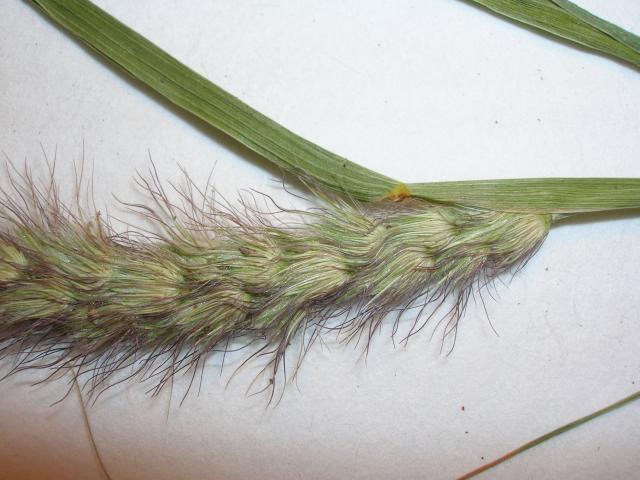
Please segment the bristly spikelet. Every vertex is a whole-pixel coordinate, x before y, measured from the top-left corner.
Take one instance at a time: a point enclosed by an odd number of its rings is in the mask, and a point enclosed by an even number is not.
[[[180,206],[171,203],[155,174],[142,183],[151,195],[150,206],[136,206],[163,231],[157,238],[118,234],[97,214],[87,216],[62,205],[54,188],[39,188],[26,173],[13,182],[14,195],[5,193],[0,202],[4,225],[0,231],[0,339],[7,353],[24,353],[17,370],[45,364],[55,369],[78,368],[92,371],[92,388],[101,387],[109,375],[147,354],[134,372],[150,372],[150,366],[161,354],[169,354],[172,361],[153,370],[161,386],[177,372],[201,365],[208,352],[225,350],[233,338],[263,338],[266,342],[260,352],[272,354],[270,385],[293,337],[310,328],[313,339],[341,313],[339,325],[330,325],[350,337],[365,334],[369,338],[389,313],[396,312],[394,335],[403,312],[412,307],[421,306],[405,339],[420,329],[419,320],[425,305],[439,306],[452,296],[454,305],[445,315],[445,335],[453,333],[474,285],[480,287],[500,273],[520,267],[540,245],[550,228],[549,215],[506,213],[466,207],[433,204],[413,199],[364,205],[341,199],[325,198],[325,208],[299,213],[304,220],[294,225],[281,222],[278,214],[260,212],[255,203],[245,201],[241,209],[216,205],[192,185],[177,192],[183,201]]]

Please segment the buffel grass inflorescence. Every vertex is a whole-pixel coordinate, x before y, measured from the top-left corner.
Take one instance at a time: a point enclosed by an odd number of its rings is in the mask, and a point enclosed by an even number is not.
[[[455,338],[458,321],[471,293],[502,273],[520,267],[542,242],[553,220],[576,213],[640,207],[640,178],[574,178],[487,180],[405,184],[347,160],[291,132],[196,73],[87,0],[34,0],[34,4],[71,33],[164,97],[223,132],[287,172],[304,178],[324,204],[320,209],[297,213],[299,222],[283,221],[284,212],[266,212],[246,197],[239,207],[213,203],[209,189],[200,190],[191,182],[179,192],[183,205],[173,204],[155,173],[140,181],[150,195],[150,204],[135,207],[163,231],[152,235],[119,233],[98,213],[64,206],[53,181],[37,186],[28,171],[13,175],[13,191],[6,192],[2,200],[5,225],[0,234],[0,336],[8,350],[22,352],[17,370],[46,361],[53,367],[91,367],[94,388],[145,352],[149,354],[136,370],[158,378],[160,387],[176,373],[201,364],[209,351],[228,351],[238,339],[260,339],[265,342],[255,355],[272,355],[265,372],[272,386],[288,346],[297,334],[306,346],[324,329],[336,330],[348,338],[370,338],[389,314],[395,315],[394,335],[405,312],[414,316],[403,339],[408,339],[437,313],[424,314],[432,307],[441,313],[445,337]],[[501,14],[638,65],[640,39],[564,0],[537,0],[530,3],[474,1]],[[160,357],[167,362],[151,368]]]
[[[273,387],[279,370],[286,375],[284,361],[286,348],[297,336],[305,349],[324,331],[337,332],[342,339],[364,340],[365,347],[386,318],[392,315],[394,337],[404,312],[410,311],[413,319],[399,340],[407,340],[435,316],[443,325],[444,336],[455,337],[457,323],[474,289],[480,290],[500,273],[520,268],[545,239],[551,223],[551,215],[499,212],[477,208],[441,205],[414,199],[365,203],[333,197],[315,190],[324,199],[321,207],[305,211],[284,211],[275,205],[268,212],[254,196],[246,196],[237,206],[216,202],[211,187],[199,188],[186,176],[185,186],[175,190],[180,201],[173,203],[154,170],[137,180],[150,196],[148,204],[129,205],[153,223],[157,233],[118,233],[98,212],[64,205],[53,180],[38,184],[29,171],[12,172],[11,188],[0,199],[0,336],[5,352],[20,354],[12,372],[35,366],[91,371],[90,388],[100,390],[112,373],[133,365],[133,374],[157,378],[159,388],[179,372],[200,367],[209,353],[228,350],[239,341],[264,343],[252,355],[268,356],[266,387]]]

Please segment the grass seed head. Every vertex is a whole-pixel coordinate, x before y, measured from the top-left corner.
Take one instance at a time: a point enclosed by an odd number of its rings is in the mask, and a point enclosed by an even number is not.
[[[471,291],[504,272],[521,267],[543,241],[551,223],[548,215],[507,213],[452,205],[440,205],[412,199],[365,204],[327,197],[321,209],[298,213],[304,219],[292,226],[278,213],[261,211],[255,198],[245,198],[239,207],[225,207],[210,201],[210,189],[198,190],[192,183],[177,192],[180,204],[170,201],[156,174],[139,181],[148,191],[152,201],[135,207],[154,222],[160,232],[155,238],[118,233],[98,215],[63,205],[52,182],[38,186],[28,173],[13,176],[13,192],[4,193],[1,212],[4,221],[0,236],[0,338],[7,352],[36,352],[20,364],[20,368],[38,365],[46,356],[53,359],[47,366],[94,368],[93,382],[96,389],[128,359],[133,365],[141,352],[152,352],[141,364],[148,368],[159,352],[172,354],[172,363],[160,369],[160,385],[180,370],[199,364],[211,351],[224,350],[234,338],[262,338],[271,357],[271,386],[289,344],[301,331],[311,329],[313,340],[325,329],[338,329],[346,338],[371,337],[388,315],[395,312],[394,335],[403,312],[420,305],[405,340],[422,327],[418,319],[425,305],[440,306],[450,297],[454,305],[446,314],[445,336],[454,333]]]

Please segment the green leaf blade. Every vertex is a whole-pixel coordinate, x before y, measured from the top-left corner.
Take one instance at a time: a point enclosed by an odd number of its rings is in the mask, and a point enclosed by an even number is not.
[[[640,179],[540,179],[492,180],[405,184],[361,166],[310,142],[270,119],[192,70],[116,19],[87,0],[31,0],[48,15],[89,46],[170,101],[228,135],[285,171],[307,178],[330,190],[364,201],[374,201],[386,198],[398,200],[410,195],[436,202],[467,205],[497,210],[559,214],[640,207]],[[556,33],[589,39],[593,47],[610,48],[612,52],[622,44],[549,0],[472,0],[530,24],[535,22]],[[624,45],[620,50],[626,56],[632,49]]]
[[[567,0],[469,0],[497,13],[512,19],[540,29],[570,41],[618,58],[640,68],[640,38],[635,35],[597,17]]]
[[[92,48],[171,101],[225,133],[286,171],[308,176],[331,190],[350,193],[356,198],[363,200],[374,200],[382,197],[398,182],[354,163],[306,140],[273,121],[187,67],[117,20],[88,1],[74,0],[64,2],[43,0],[34,0],[44,11]]]
[[[640,178],[528,178],[526,179],[487,180],[409,184],[408,188],[414,195],[446,203],[459,203],[492,209],[516,212],[547,213],[580,213],[621,209],[640,208]]]

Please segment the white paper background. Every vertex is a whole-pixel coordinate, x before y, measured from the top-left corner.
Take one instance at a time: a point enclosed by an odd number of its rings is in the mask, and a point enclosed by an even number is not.
[[[574,221],[554,229],[540,252],[508,286],[497,284],[500,299],[487,305],[497,338],[480,308],[472,304],[462,323],[456,347],[450,357],[439,354],[440,341],[420,334],[403,349],[381,335],[365,363],[354,346],[313,347],[294,386],[289,387],[277,408],[265,408],[265,397],[243,394],[254,373],[245,370],[225,389],[230,370],[218,373],[216,360],[206,369],[202,391],[178,405],[189,378],[177,380],[171,401],[168,389],[154,399],[143,393],[150,385],[128,384],[113,389],[88,410],[98,446],[113,480],[195,478],[229,479],[452,478],[547,431],[634,392],[640,383],[639,342],[640,220],[628,215],[597,216],[598,223]],[[365,166],[406,181],[553,176],[640,176],[640,75],[636,69],[521,28],[463,2],[454,0],[394,1],[101,1],[97,3],[216,83],[294,131]],[[134,171],[149,168],[149,151],[163,179],[177,178],[179,162],[197,179],[205,177],[215,163],[215,186],[228,197],[251,186],[281,199],[286,205],[299,205],[273,180],[278,174],[242,148],[148,92],[56,28],[26,2],[4,0],[0,17],[0,147],[11,160],[43,171],[43,151],[57,154],[62,183],[70,186],[72,161],[82,158],[94,163],[97,204],[114,206],[110,194],[131,199]],[[22,374],[0,384],[0,479],[100,479],[75,395],[50,408],[68,386],[64,382],[29,387],[43,373]],[[485,478],[633,478],[640,467],[640,405],[636,403],[560,437],[490,472]],[[635,32],[640,32],[640,4],[633,0],[583,0],[579,3]]]

